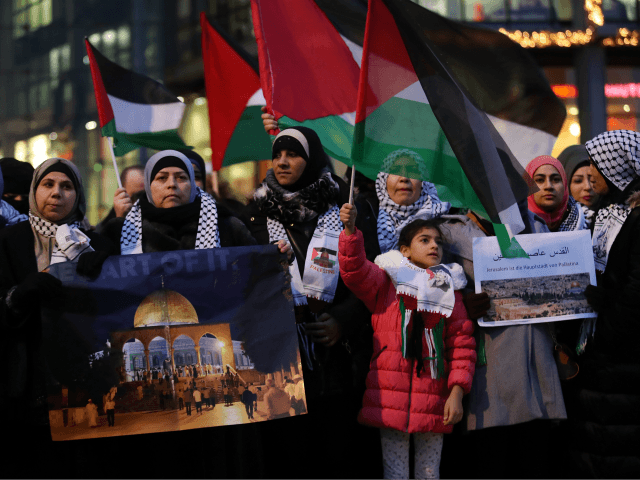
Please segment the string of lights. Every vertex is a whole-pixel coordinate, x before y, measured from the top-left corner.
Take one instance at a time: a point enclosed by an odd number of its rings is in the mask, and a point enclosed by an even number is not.
[[[585,0],[584,7],[588,24],[586,30],[578,30],[554,31],[546,30],[529,32],[517,30],[511,31],[500,27],[499,31],[525,48],[561,47],[565,48],[588,45],[598,40],[596,34],[597,28],[604,25],[604,15],[602,9],[602,0]],[[640,31],[620,28],[615,36],[602,39],[602,46],[638,46],[640,39]]]

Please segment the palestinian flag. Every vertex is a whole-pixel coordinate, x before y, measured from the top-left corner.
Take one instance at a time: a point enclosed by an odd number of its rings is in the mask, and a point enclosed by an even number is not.
[[[213,169],[217,171],[222,167],[247,161],[271,159],[271,141],[264,129],[261,117],[261,107],[266,104],[260,85],[260,80],[255,63],[244,49],[220,28],[209,23],[204,12],[201,12],[200,19],[202,30],[202,46],[206,94],[208,102]]]
[[[351,45],[335,28],[324,13],[313,0],[252,0],[252,12],[254,29],[258,45],[261,82],[268,110],[273,113],[283,129],[289,126],[302,125],[314,129],[318,134],[327,153],[334,158],[350,163],[359,73],[358,61],[361,55],[361,47],[355,44]],[[354,47],[355,58],[350,46]]]
[[[252,9],[260,62],[262,84],[269,110],[274,113],[282,128],[294,125],[304,125],[314,129],[319,135],[328,154],[351,165],[351,151],[355,118],[355,93],[358,85],[356,76],[361,60],[367,9],[360,0],[298,0],[291,2],[284,0],[252,0]],[[465,25],[446,19],[412,2],[402,1],[397,8],[414,17],[415,35],[429,41],[433,52],[474,104],[485,112],[520,164],[524,166],[535,156],[551,153],[567,111],[562,103],[553,93],[542,71],[527,51],[499,32]],[[377,172],[366,168],[361,172],[373,179]]]
[[[114,137],[114,152],[118,157],[137,148],[146,147],[158,150],[188,148],[177,133],[186,105],[158,82],[150,78],[123,68],[107,59],[84,38],[88,54],[102,135],[106,137]]]
[[[514,234],[525,228],[516,202],[530,195],[529,185],[522,179],[526,174],[486,115],[471,102],[430,47],[430,42],[421,34],[420,14],[422,10],[412,11],[404,0],[370,0],[364,42],[352,163],[361,171],[384,171],[435,183],[440,198],[457,206],[465,206],[498,224],[510,225]],[[503,252],[512,242],[503,233],[499,238]]]

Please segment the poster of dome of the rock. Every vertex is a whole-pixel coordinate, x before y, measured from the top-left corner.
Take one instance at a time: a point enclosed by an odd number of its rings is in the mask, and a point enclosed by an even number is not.
[[[50,272],[61,279],[65,288],[64,308],[58,311],[43,309],[43,345],[52,439],[59,441],[139,434],[258,422],[306,413],[306,402],[289,280],[281,256],[273,246],[207,249],[108,257],[97,280],[90,280],[75,273],[75,263],[53,264]]]

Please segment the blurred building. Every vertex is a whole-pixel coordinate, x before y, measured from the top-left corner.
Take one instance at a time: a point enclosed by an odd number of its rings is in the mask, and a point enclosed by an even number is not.
[[[108,148],[100,133],[91,77],[83,39],[86,35],[95,47],[114,62],[163,82],[188,105],[179,133],[208,161],[211,154],[201,52],[199,14],[203,10],[255,56],[257,51],[251,19],[250,0],[113,0],[106,2],[95,0],[0,0],[0,156],[11,156],[37,164],[52,155],[72,159],[83,174],[88,198],[88,217],[95,224],[108,213],[117,184]],[[553,153],[557,156],[566,146],[584,141],[605,130],[620,128],[637,130],[640,93],[640,58],[637,47],[639,35],[637,0],[412,0],[451,19],[499,30],[527,48],[543,68],[556,93],[566,103],[568,115]],[[249,163],[224,168],[219,175],[239,201],[245,199],[264,176],[268,162]],[[144,161],[154,152],[142,148],[119,159],[119,168]],[[365,4],[367,0],[348,0]]]
[[[192,145],[207,161],[210,156],[208,122],[200,44],[199,12],[203,11],[225,28],[255,55],[256,47],[252,29],[249,0],[113,0],[106,2],[95,0],[0,0],[0,157],[13,156],[36,166],[49,157],[56,156],[72,160],[80,169],[87,193],[89,220],[95,224],[109,212],[117,183],[108,147],[100,132],[92,82],[84,40],[85,35],[96,48],[112,61],[164,83],[188,105],[180,132],[187,144]],[[260,172],[257,165],[250,163],[223,169],[221,179],[226,180],[240,199],[252,191]],[[141,148],[118,159],[120,169],[132,164],[144,162],[155,152]]]
[[[624,129],[637,130],[640,107],[640,59],[638,44],[640,36],[639,14],[637,0],[412,0],[429,9],[454,20],[499,30],[529,50],[543,69],[557,96],[562,99],[567,108],[567,117],[552,154],[556,156],[567,146],[584,142],[605,130]]]

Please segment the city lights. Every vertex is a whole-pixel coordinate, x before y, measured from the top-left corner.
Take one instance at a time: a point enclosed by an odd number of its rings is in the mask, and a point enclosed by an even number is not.
[[[90,121],[85,124],[86,131],[87,130],[92,130],[96,128],[97,127],[97,123],[94,121]]]

